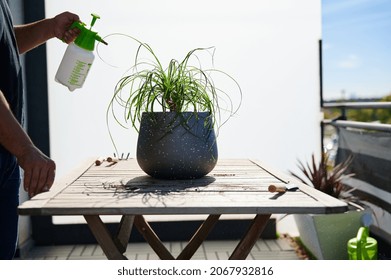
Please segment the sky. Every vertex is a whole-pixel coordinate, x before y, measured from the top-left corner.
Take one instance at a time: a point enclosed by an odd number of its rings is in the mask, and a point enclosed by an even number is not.
[[[391,93],[391,0],[322,0],[322,34],[323,56],[323,90],[325,99],[346,98],[364,98],[381,97]]]

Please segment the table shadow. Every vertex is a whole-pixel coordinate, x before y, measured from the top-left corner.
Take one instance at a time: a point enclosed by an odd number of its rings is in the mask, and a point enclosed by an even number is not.
[[[211,176],[205,176],[199,179],[179,180],[173,180],[157,179],[147,175],[143,176],[139,176],[120,184],[111,185],[108,187],[114,191],[114,196],[120,199],[136,196],[141,196],[143,201],[147,202],[153,199],[162,202],[165,196],[175,193],[177,195],[184,195],[190,192],[198,192],[215,181],[215,178]]]

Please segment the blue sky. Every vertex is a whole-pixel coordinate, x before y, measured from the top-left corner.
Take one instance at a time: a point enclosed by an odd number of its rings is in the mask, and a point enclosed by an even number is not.
[[[391,94],[391,0],[322,0],[322,22],[324,99],[342,98],[362,98],[379,97]]]

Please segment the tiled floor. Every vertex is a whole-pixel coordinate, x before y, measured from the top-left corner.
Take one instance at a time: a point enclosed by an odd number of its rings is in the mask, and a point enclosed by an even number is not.
[[[106,259],[104,254],[99,245],[75,245],[53,246],[37,246],[32,249],[24,259],[31,260],[47,260],[51,259],[72,260],[93,260]],[[256,243],[247,259],[252,260],[298,260],[302,258],[297,254],[293,244],[288,238],[281,238],[277,239],[261,239]],[[237,245],[239,241],[205,241],[195,254],[192,259],[223,260],[228,259],[229,255]],[[149,260],[158,259],[158,257],[152,249],[145,243],[129,243],[125,255],[128,259],[143,260]],[[174,256],[178,255],[180,251],[186,244],[186,242],[168,242],[164,244]]]

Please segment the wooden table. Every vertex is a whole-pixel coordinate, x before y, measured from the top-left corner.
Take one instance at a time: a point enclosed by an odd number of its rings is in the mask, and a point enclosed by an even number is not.
[[[190,259],[205,239],[222,214],[254,214],[255,218],[232,253],[229,259],[245,259],[262,232],[272,214],[286,213],[290,214],[311,213],[337,213],[347,211],[347,205],[343,202],[298,182],[299,190],[282,193],[272,193],[268,191],[269,184],[284,185],[294,179],[265,167],[260,162],[244,159],[219,159],[217,166],[209,175],[197,180],[158,180],[150,177],[141,171],[135,158],[114,163],[105,162],[97,167],[93,160],[73,172],[61,181],[57,181],[49,192],[40,194],[20,205],[19,210],[20,215],[83,215],[90,229],[105,253],[108,259],[126,259],[123,254],[126,250],[132,227],[135,226],[161,259]],[[163,215],[183,215],[207,214],[207,218],[194,234],[188,244],[178,256],[173,256],[165,247],[143,216],[148,215]],[[122,215],[117,234],[113,237],[101,219],[101,215]]]

